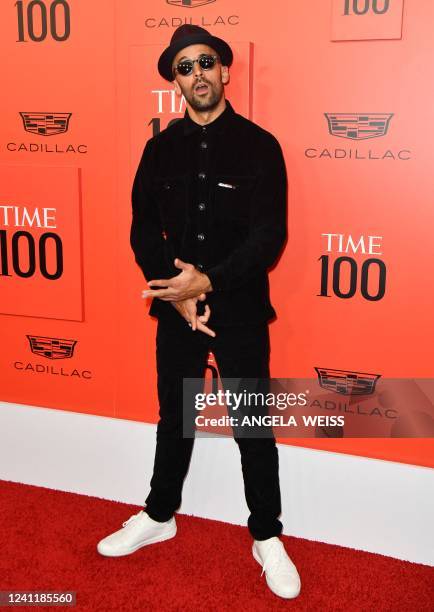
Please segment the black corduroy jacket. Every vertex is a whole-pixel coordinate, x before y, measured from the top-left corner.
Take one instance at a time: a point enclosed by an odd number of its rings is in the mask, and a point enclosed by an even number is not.
[[[208,326],[242,325],[266,322],[276,315],[269,296],[268,269],[277,261],[287,235],[287,175],[281,147],[273,135],[235,111],[227,99],[225,110],[211,123],[201,126],[193,121],[186,110],[184,117],[147,141],[134,180],[132,191],[132,217],[130,241],[136,260],[147,280],[169,278],[182,272],[173,265],[175,257],[192,264],[208,275],[214,290],[206,294],[211,313]],[[180,316],[170,303],[154,297],[149,315],[171,318]]]

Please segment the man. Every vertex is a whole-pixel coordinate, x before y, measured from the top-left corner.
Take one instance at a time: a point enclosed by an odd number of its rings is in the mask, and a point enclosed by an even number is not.
[[[224,93],[233,56],[228,44],[197,25],[182,25],[175,31],[158,64],[159,74],[173,83],[177,96],[185,95],[186,115],[147,142],[133,183],[131,243],[135,258],[151,288],[143,296],[154,298],[149,313],[157,317],[157,364],[160,416],[151,489],[144,509],[123,523],[123,528],[99,541],[98,552],[108,556],[127,555],[143,546],[174,537],[176,533],[175,512],[180,505],[183,481],[188,469],[194,438],[183,437],[183,378],[202,378],[210,349],[216,358],[222,379],[244,377],[269,379],[269,342],[268,321],[276,315],[269,298],[268,268],[275,263],[286,239],[286,170],[280,146],[274,136],[235,112]],[[252,553],[266,574],[267,583],[273,592],[284,598],[296,597],[300,590],[300,578],[279,537],[282,531],[277,449],[274,438],[249,438],[235,437],[240,451],[246,499],[250,512],[248,527],[254,539]]]

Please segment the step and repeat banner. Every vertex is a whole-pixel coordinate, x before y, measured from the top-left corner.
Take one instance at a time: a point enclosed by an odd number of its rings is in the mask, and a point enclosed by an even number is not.
[[[146,140],[183,116],[186,104],[157,73],[157,60],[178,25],[192,22],[229,41],[235,54],[226,96],[237,111],[275,134],[283,148],[288,172],[288,243],[279,263],[270,273],[271,297],[279,317],[270,325],[272,377],[314,378],[325,388],[337,389],[343,401],[334,410],[358,411],[379,420],[387,418],[386,408],[369,403],[377,379],[434,379],[429,349],[433,339],[432,229],[434,225],[432,174],[434,127],[430,120],[434,86],[434,40],[430,29],[434,19],[434,4],[429,0],[279,0],[267,3],[244,0],[3,0],[0,6],[0,44],[3,62],[2,122],[0,136],[0,400],[154,423],[158,420],[155,359],[156,320],[148,316],[149,303],[140,296],[146,285],[129,245],[132,181]],[[327,439],[319,432],[317,437],[280,441],[322,449],[429,466],[434,466],[432,438]],[[219,372],[211,353],[208,372]],[[364,393],[353,396],[358,384]]]

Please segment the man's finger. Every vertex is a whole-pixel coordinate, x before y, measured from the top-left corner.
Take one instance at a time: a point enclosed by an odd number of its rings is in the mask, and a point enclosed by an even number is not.
[[[160,298],[164,300],[171,300],[175,301],[180,299],[178,291],[172,288],[165,288],[167,289],[150,290],[146,290],[142,292],[142,298],[152,297],[156,297]]]
[[[193,266],[192,264],[185,262],[178,258],[175,258],[174,263],[175,266],[180,269],[185,270],[191,269]]]
[[[216,333],[211,329],[199,321],[198,321],[197,325],[197,329],[202,332],[213,337],[217,336],[216,335]]]
[[[172,286],[173,279],[157,279],[155,280],[151,280],[148,282],[148,286],[168,287]]]
[[[189,320],[191,327],[192,331],[196,331],[197,327],[197,318],[196,314],[190,314],[189,316]]]
[[[206,294],[204,293],[202,293],[196,298],[200,301],[204,301],[206,298]]]
[[[208,321],[210,314],[210,309],[208,305],[206,305],[204,314],[199,316],[198,318],[202,323],[206,323]]]

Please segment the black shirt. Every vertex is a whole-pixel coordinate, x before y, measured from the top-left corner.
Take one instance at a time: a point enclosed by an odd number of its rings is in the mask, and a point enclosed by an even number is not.
[[[207,325],[240,325],[267,321],[276,315],[269,298],[268,269],[276,262],[286,238],[286,200],[287,182],[285,165],[280,145],[273,135],[235,112],[227,99],[225,109],[212,123],[202,126],[193,121],[186,110],[184,118],[167,128],[147,142],[135,176],[132,192],[132,220],[130,240],[135,257],[147,280],[169,278],[181,272],[172,264],[175,257],[192,264],[207,274],[214,289],[206,297],[212,313]],[[170,318],[180,316],[169,302],[155,298],[149,311],[151,315]]]

